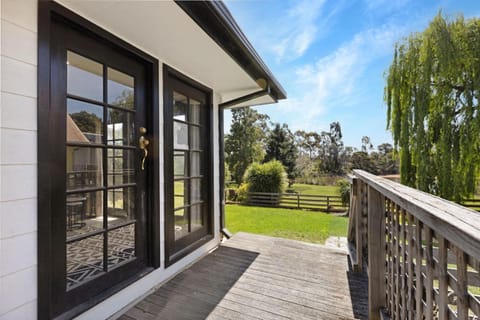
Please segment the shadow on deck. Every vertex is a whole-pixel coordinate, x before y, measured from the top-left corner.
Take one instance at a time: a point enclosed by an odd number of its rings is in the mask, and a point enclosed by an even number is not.
[[[175,277],[125,313],[120,319],[124,320],[139,319],[302,319],[367,319],[368,297],[367,290],[368,286],[365,274],[352,273],[348,265],[347,252],[318,245],[283,239],[242,233],[237,233],[233,238],[223,243],[218,249]]]

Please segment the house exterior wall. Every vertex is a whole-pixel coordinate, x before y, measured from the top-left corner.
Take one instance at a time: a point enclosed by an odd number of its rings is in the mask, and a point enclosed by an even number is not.
[[[0,53],[1,57],[0,72],[0,320],[15,319],[36,319],[37,313],[37,127],[37,0],[1,0],[0,6],[1,18],[0,30],[1,34]],[[177,273],[203,256],[218,245],[220,240],[219,227],[219,180],[218,111],[219,96],[214,93],[213,123],[214,137],[212,149],[214,162],[213,180],[214,239],[168,268],[164,268],[164,190],[163,172],[164,168],[163,147],[163,104],[162,57],[155,57],[159,60],[160,142],[160,187],[157,194],[160,200],[161,246],[161,267],[157,269],[138,281],[80,315],[77,319],[101,319],[106,318],[128,306]],[[135,45],[133,39],[123,39],[129,42]],[[201,83],[203,79],[194,79]]]
[[[36,319],[37,275],[37,124],[37,1],[33,0],[1,0],[1,56],[0,141],[0,319]]]

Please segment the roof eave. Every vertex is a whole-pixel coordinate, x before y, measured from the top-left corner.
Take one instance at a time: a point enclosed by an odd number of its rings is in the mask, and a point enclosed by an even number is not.
[[[219,46],[235,61],[248,73],[250,77],[256,81],[262,79],[266,80],[267,84],[270,88],[270,95],[274,101],[285,99],[287,95],[284,89],[273,75],[246,37],[236,22],[226,6],[222,1],[181,1],[175,0],[176,4],[190,16]]]

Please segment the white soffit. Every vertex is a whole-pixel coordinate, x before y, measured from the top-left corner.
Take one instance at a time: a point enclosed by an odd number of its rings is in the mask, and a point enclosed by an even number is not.
[[[56,1],[78,14],[144,51],[177,70],[211,88],[222,96],[221,103],[261,89],[251,77],[190,18],[178,5],[171,1],[110,0],[106,1],[63,0]],[[263,97],[267,104],[274,102],[270,97]]]

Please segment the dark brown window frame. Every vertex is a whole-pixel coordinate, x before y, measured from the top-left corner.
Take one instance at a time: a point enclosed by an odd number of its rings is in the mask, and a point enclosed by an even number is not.
[[[165,267],[168,267],[194,251],[214,238],[213,233],[213,229],[214,211],[216,206],[214,202],[213,174],[214,170],[213,159],[214,132],[213,123],[213,90],[207,87],[165,64],[163,66],[163,90],[164,110],[163,114],[164,124],[164,183],[165,187],[164,191],[165,201],[165,223],[164,227],[165,241],[164,249],[165,257]],[[180,250],[174,250],[170,245],[175,242],[174,236],[170,229],[173,225],[168,223],[168,216],[169,212],[173,213],[174,209],[173,201],[174,197],[174,192],[173,183],[174,179],[173,168],[173,156],[174,152],[173,143],[173,110],[169,110],[168,106],[172,103],[170,93],[172,85],[172,81],[176,81],[203,93],[206,95],[206,105],[208,112],[206,130],[208,130],[208,138],[205,140],[208,145],[204,147],[205,159],[205,176],[208,194],[207,196],[208,206],[205,224],[207,231],[205,235],[201,235],[196,238],[194,242],[188,243]]]
[[[55,211],[53,198],[58,195],[52,182],[60,174],[52,165],[52,149],[56,147],[49,142],[54,133],[57,115],[50,107],[52,99],[56,99],[50,95],[54,80],[51,75],[51,51],[52,45],[51,32],[54,21],[59,21],[86,34],[124,54],[134,58],[144,65],[147,73],[147,99],[149,127],[153,128],[153,138],[158,139],[159,135],[158,60],[108,32],[62,6],[52,1],[39,0],[38,7],[38,147],[38,297],[38,319],[49,319],[53,318],[64,319],[71,318],[99,303],[160,266],[160,208],[158,196],[159,184],[159,143],[151,143],[149,165],[152,169],[148,182],[149,188],[148,219],[147,224],[148,230],[147,249],[149,267],[140,273],[117,284],[108,290],[77,306],[60,314],[54,313],[58,306],[58,299],[52,294],[53,281],[58,281],[54,275],[53,256],[57,254],[64,254],[55,251],[52,234],[54,230],[54,221],[52,212]]]

